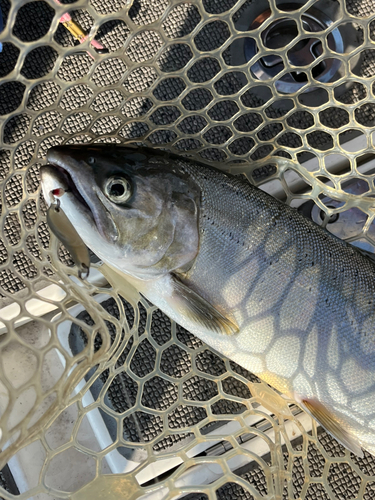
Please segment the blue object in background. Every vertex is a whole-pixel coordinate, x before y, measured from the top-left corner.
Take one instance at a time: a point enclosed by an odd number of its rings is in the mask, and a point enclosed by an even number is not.
[[[3,21],[1,7],[0,8],[0,34],[3,29]],[[0,43],[0,52],[2,52],[3,46],[1,42]]]

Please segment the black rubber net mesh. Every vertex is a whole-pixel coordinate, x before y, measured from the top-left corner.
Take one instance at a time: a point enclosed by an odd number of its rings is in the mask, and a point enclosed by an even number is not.
[[[1,308],[17,307],[12,317],[0,311],[3,331],[0,337],[0,390],[2,467],[28,452],[42,458],[33,463],[32,480],[20,488],[1,476],[0,489],[3,498],[95,498],[104,492],[108,498],[197,499],[373,499],[375,494],[375,459],[367,452],[362,460],[349,453],[295,406],[243,368],[222,357],[160,312],[129,286],[129,290],[71,279],[77,273],[67,250],[50,234],[46,221],[46,207],[40,193],[39,169],[50,146],[66,143],[131,143],[166,149],[247,177],[254,184],[272,187],[278,198],[300,209],[335,234],[372,253],[375,247],[373,200],[374,196],[375,56],[375,14],[372,0],[321,1],[241,0],[166,0],[18,1],[0,0],[4,29],[0,35],[0,115],[1,133],[0,156],[1,199],[0,282]],[[66,12],[89,38],[82,44],[60,20]],[[89,440],[82,430],[88,422],[107,436],[105,445]],[[61,292],[59,298],[42,292],[50,285]],[[45,367],[60,362],[62,369],[54,372]],[[90,43],[94,38],[105,50],[96,50]],[[30,329],[18,326],[28,316]],[[27,373],[21,383],[15,369]],[[42,316],[39,307],[51,307]]]

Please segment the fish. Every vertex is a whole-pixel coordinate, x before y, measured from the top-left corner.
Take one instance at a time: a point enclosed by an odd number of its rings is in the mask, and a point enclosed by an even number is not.
[[[41,168],[42,189],[47,205],[52,205],[51,192],[58,189],[60,206],[83,241],[120,279],[124,278],[164,313],[220,353],[256,375],[288,398],[292,399],[345,447],[358,456],[363,456],[362,448],[375,456],[375,264],[352,246],[336,237],[297,211],[250,184],[247,180],[207,165],[162,151],[130,146],[73,145],[52,147],[47,154],[47,166]]]

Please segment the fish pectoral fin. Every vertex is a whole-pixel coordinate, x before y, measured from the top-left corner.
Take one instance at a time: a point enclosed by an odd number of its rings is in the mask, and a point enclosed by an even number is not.
[[[185,316],[199,327],[204,327],[216,333],[231,335],[238,333],[239,329],[237,325],[223,315],[213,306],[198,294],[181,282],[175,276],[171,276],[171,281],[173,289],[171,299],[173,302],[174,308],[178,309],[181,314]]]
[[[315,399],[301,399],[300,406],[309,413],[312,417],[316,419],[321,426],[341,444],[353,453],[359,457],[363,458],[363,452],[360,446],[350,434],[345,429],[341,427],[340,423],[335,419],[334,415],[327,410],[324,405]]]

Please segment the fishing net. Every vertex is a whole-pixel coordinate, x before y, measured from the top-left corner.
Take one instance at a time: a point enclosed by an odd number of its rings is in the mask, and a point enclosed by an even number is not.
[[[1,498],[10,499],[100,498],[213,500],[236,499],[372,499],[375,495],[375,459],[367,453],[360,460],[335,442],[304,413],[242,367],[222,357],[164,315],[129,286],[120,288],[104,279],[94,255],[90,280],[80,281],[69,254],[50,233],[46,224],[46,207],[40,195],[39,169],[50,146],[65,143],[133,143],[171,150],[244,176],[344,239],[370,253],[375,250],[374,195],[375,151],[375,14],[372,0],[286,0],[142,0],[42,1],[0,0],[4,29],[0,35],[1,197],[0,280],[0,360]]]

